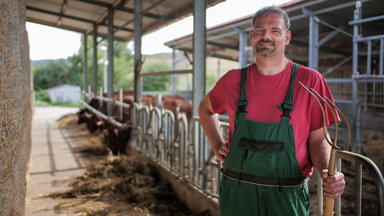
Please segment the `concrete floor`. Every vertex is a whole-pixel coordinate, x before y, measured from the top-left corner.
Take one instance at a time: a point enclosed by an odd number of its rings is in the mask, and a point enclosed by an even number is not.
[[[76,108],[50,107],[41,108],[35,108],[32,128],[32,138],[31,155],[27,177],[26,216],[63,215],[60,211],[54,200],[45,196],[51,193],[63,191],[68,189],[67,183],[70,177],[81,174],[84,170],[84,166],[76,155],[71,151],[72,147],[70,142],[66,137],[65,131],[60,129],[55,126],[55,122],[63,115],[71,113],[75,113],[80,109]]]

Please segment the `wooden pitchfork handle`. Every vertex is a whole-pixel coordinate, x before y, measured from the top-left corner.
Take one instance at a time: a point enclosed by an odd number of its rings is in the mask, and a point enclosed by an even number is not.
[[[303,84],[300,81],[299,83],[317,102],[321,109],[323,118],[323,130],[326,140],[331,147],[330,160],[329,162],[328,173],[329,176],[334,176],[336,169],[335,165],[336,159],[336,152],[345,150],[349,148],[350,143],[351,139],[351,135],[350,126],[348,121],[345,116],[341,111],[329,98],[325,97],[325,99],[321,96],[312,88],[310,90]],[[338,127],[337,118],[333,108],[335,108],[342,117],[345,122],[347,126],[348,132],[348,139],[347,143],[343,149],[338,146],[337,147]],[[323,105],[320,103],[319,99],[324,102],[331,112],[334,119],[335,125],[335,136],[332,142],[327,135],[327,129],[325,117],[325,113]],[[334,199],[326,197],[325,203],[325,207],[324,216],[332,216],[334,211]]]

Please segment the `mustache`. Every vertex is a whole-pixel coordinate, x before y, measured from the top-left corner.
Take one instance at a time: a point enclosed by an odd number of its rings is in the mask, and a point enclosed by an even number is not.
[[[275,42],[274,42],[270,40],[261,40],[257,42],[258,46],[260,43],[270,43],[274,46],[275,46]]]

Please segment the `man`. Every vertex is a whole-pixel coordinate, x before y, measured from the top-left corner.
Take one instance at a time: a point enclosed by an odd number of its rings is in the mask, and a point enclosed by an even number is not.
[[[291,38],[289,18],[284,11],[274,6],[270,6],[260,9],[254,16],[252,22],[253,29],[249,34],[249,39],[256,57],[256,63],[242,70],[231,70],[219,80],[213,89],[202,101],[199,107],[199,114],[202,125],[218,160],[223,162],[223,176],[220,186],[220,216],[267,215],[273,216],[282,215],[309,215],[309,197],[307,183],[307,177],[312,176],[313,166],[320,171],[323,182],[324,193],[326,197],[334,198],[342,194],[345,186],[344,175],[338,171],[334,176],[327,176],[330,153],[330,147],[326,141],[323,131],[323,120],[320,108],[314,99],[299,85],[299,81],[308,87],[314,88],[320,95],[333,98],[321,74],[314,70],[294,63],[284,56],[285,48],[289,43]],[[228,113],[230,126],[228,134],[228,143],[220,135],[218,120],[213,113]],[[326,111],[326,121],[327,127],[335,122],[329,111]]]

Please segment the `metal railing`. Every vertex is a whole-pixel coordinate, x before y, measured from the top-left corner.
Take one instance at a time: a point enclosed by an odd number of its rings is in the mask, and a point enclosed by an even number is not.
[[[180,113],[177,108],[175,113],[160,107],[144,106],[140,104],[134,103],[129,106],[132,114],[133,139],[132,146],[136,149],[168,169],[179,177],[182,178],[211,197],[218,198],[219,186],[221,175],[220,171],[221,163],[217,162],[206,137],[203,131],[198,117],[193,117],[189,121],[184,113]],[[339,168],[340,171],[340,160],[349,161],[357,165],[355,174],[356,178],[355,193],[355,215],[361,215],[362,185],[362,168],[364,167],[371,175],[376,188],[377,196],[377,215],[384,216],[384,183],[382,174],[376,165],[368,158],[355,153],[341,151],[337,153]],[[322,188],[318,186],[318,215],[322,215]],[[220,121],[220,127],[223,138],[226,138],[229,125],[227,122]],[[335,202],[335,211],[336,215],[340,215],[341,209],[340,200]],[[101,113],[84,105],[98,116]],[[108,120],[114,119],[105,115],[101,115]],[[120,104],[114,103],[118,106],[123,106],[128,107],[127,104]],[[103,95],[96,98],[104,101]]]

